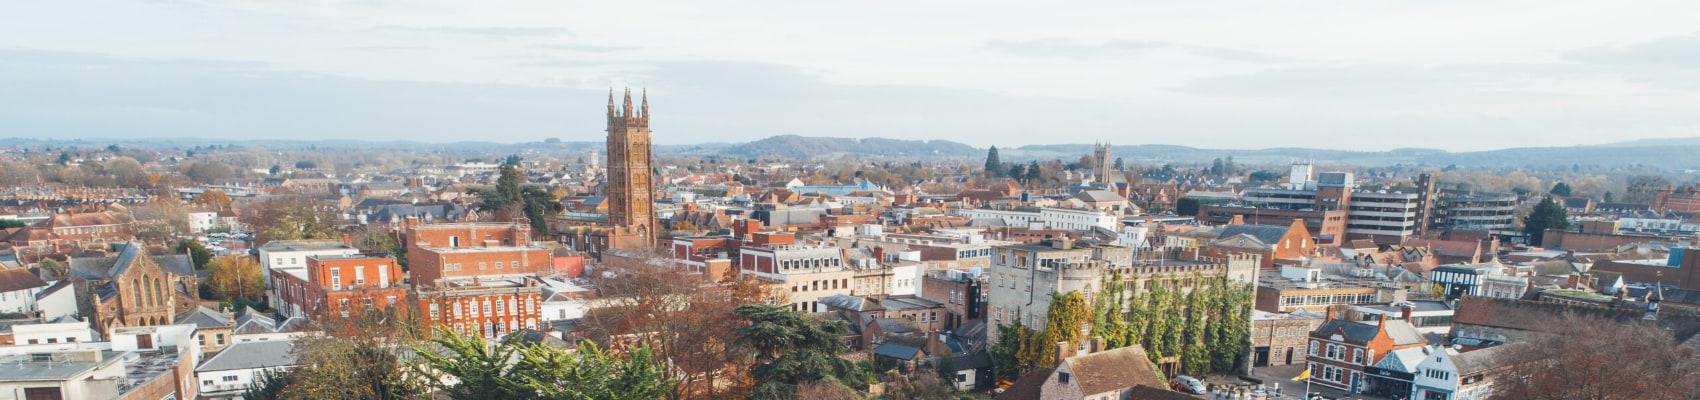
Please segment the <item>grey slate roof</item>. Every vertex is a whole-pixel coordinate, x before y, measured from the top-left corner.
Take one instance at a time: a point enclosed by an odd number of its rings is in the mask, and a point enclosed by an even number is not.
[[[206,361],[196,368],[196,372],[220,371],[297,365],[296,357],[292,351],[295,341],[287,340],[274,341],[242,342],[233,344]]]
[[[1361,323],[1342,320],[1330,320],[1325,322],[1317,328],[1316,332],[1326,335],[1333,332],[1338,328],[1348,340],[1359,342],[1366,342],[1374,338],[1381,329],[1373,323]],[[1423,343],[1427,342],[1419,331],[1407,322],[1400,320],[1389,320],[1386,324],[1388,336],[1393,340],[1395,345],[1401,345]]]
[[[834,295],[817,300],[818,303],[833,307],[857,312],[876,311],[881,311],[886,309],[878,303],[859,296],[841,295]]]
[[[900,344],[892,343],[885,343],[875,348],[874,353],[879,356],[884,356],[904,360],[913,360],[921,349]]]
[[[1495,368],[1505,365],[1511,361],[1511,356],[1520,346],[1515,344],[1509,344],[1460,353],[1451,358],[1461,377]]]
[[[235,326],[231,318],[222,313],[204,306],[197,306],[196,308],[185,312],[177,316],[173,322],[176,324],[193,324],[202,329],[211,328],[229,328]]]
[[[1127,200],[1115,192],[1107,190],[1085,190],[1076,194],[1076,198],[1086,201],[1093,202],[1102,202],[1123,201]]]
[[[1251,224],[1236,224],[1225,226],[1217,239],[1223,239],[1232,237],[1243,234],[1248,235],[1267,245],[1274,245],[1280,242],[1281,238],[1287,233],[1289,226]]]
[[[888,333],[902,333],[919,332],[920,330],[912,325],[907,321],[903,319],[893,318],[879,318],[872,321],[880,327],[883,332]]]

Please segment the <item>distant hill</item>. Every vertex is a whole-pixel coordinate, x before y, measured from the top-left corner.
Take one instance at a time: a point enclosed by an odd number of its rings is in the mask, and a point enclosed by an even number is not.
[[[1478,167],[1566,166],[1575,164],[1610,166],[1637,164],[1665,168],[1700,170],[1700,138],[1662,138],[1596,145],[1557,147],[1531,147],[1455,153],[1437,149],[1403,148],[1384,151],[1358,151],[1306,148],[1275,148],[1251,150],[1208,149],[1166,144],[1115,145],[1112,156],[1143,165],[1179,164],[1206,165],[1216,158],[1233,157],[1238,164],[1306,162],[1368,166],[1415,165]],[[654,150],[657,156],[681,156],[780,157],[792,159],[823,160],[845,158],[929,159],[982,160],[987,148],[943,140],[912,140],[881,138],[842,138],[781,135],[744,143],[656,144]],[[0,138],[0,146],[35,146],[52,145],[189,146],[218,144],[303,149],[399,149],[496,154],[522,154],[528,152],[564,154],[604,149],[605,141],[593,141],[504,143],[482,142],[430,143],[410,141],[382,141],[339,140],[317,141],[289,140],[246,140],[226,141],[196,138]],[[1006,161],[1043,160],[1075,160],[1092,152],[1092,144],[1048,144],[1000,148],[1000,157]]]
[[[831,159],[845,156],[858,157],[917,158],[960,158],[983,157],[987,150],[960,143],[942,140],[923,141],[880,138],[844,138],[806,137],[794,135],[784,135],[766,138],[724,149],[723,154],[747,157],[763,157],[774,156],[796,159]]]

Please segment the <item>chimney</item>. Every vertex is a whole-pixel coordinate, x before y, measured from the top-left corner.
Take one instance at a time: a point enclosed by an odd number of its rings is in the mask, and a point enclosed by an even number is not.
[[[349,234],[345,233],[343,234],[342,235],[343,243],[345,246],[352,247],[350,236]]]
[[[1092,353],[1096,353],[1104,351],[1106,346],[1105,340],[1101,337],[1093,337],[1092,339],[1090,351]]]
[[[872,250],[873,256],[875,258],[877,263],[885,263],[885,251],[883,247],[879,246],[874,246]]]
[[[1401,315],[1400,319],[1408,322],[1412,322],[1412,314],[1415,306],[1408,304],[1401,304],[1400,307]]]
[[[1325,309],[1325,320],[1331,320],[1335,319],[1336,307],[1333,305],[1328,305]]]
[[[1231,225],[1237,225],[1245,223],[1243,215],[1234,215],[1231,219],[1228,224]]]
[[[1385,330],[1389,317],[1385,314],[1380,314],[1378,321],[1378,328]]]
[[[1055,365],[1060,366],[1069,356],[1069,352],[1073,349],[1067,341],[1056,342],[1056,352]]]

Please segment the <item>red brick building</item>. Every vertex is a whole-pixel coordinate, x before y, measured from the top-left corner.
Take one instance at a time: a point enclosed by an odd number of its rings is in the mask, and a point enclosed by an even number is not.
[[[418,309],[428,325],[445,327],[462,334],[479,334],[486,338],[495,338],[519,329],[538,329],[541,318],[542,291],[535,277],[510,278],[470,281],[463,280],[445,281],[437,286],[420,288],[414,295]]]
[[[409,289],[402,282],[403,273],[394,258],[363,255],[308,255],[304,277],[283,270],[274,270],[272,279],[279,301],[285,308],[284,312],[292,316],[305,316],[311,319],[344,318],[355,316],[366,310],[383,310],[405,304]]]
[[[1423,346],[1427,344],[1422,334],[1406,321],[1388,318],[1384,315],[1373,324],[1334,319],[1330,309],[1328,319],[1314,331],[1310,333],[1307,362],[1311,373],[1311,383],[1354,392],[1363,386],[1363,375],[1365,368],[1378,362],[1392,351]]]
[[[529,225],[517,223],[459,223],[427,225],[412,228],[408,235],[408,253],[411,283],[417,286],[434,286],[438,280],[455,278],[470,279],[486,276],[554,275],[554,255],[550,249],[529,245]]]
[[[1261,269],[1275,269],[1279,265],[1298,265],[1301,258],[1313,255],[1317,249],[1317,245],[1301,220],[1294,220],[1288,226],[1243,224],[1236,218],[1235,223],[1222,228],[1218,237],[1207,245],[1204,252],[1206,256],[1221,259],[1237,254],[1253,254],[1261,256]]]

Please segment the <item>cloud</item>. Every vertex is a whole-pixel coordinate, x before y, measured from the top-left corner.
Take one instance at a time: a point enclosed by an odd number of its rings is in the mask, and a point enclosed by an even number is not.
[[[1688,69],[1700,69],[1700,33],[1663,37],[1648,41],[1634,43],[1593,47],[1574,51],[1564,54],[1567,59],[1579,62],[1604,65],[1631,66],[1647,66],[1670,67]]]
[[[549,27],[504,26],[484,27],[450,26],[382,26],[375,29],[386,31],[403,32],[422,32],[500,38],[527,38],[569,36],[574,33],[566,28]]]
[[[1224,47],[1202,46],[1159,41],[1117,39],[1094,43],[1058,38],[1046,38],[1029,40],[993,40],[986,43],[985,48],[1017,56],[1041,58],[1136,58],[1163,52],[1167,52],[1232,61],[1247,62],[1267,62],[1292,61],[1287,58],[1250,50]]]
[[[637,46],[594,45],[587,44],[548,44],[536,46],[540,48],[592,53],[604,53],[622,51],[635,50],[641,48]]]

